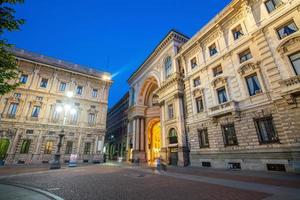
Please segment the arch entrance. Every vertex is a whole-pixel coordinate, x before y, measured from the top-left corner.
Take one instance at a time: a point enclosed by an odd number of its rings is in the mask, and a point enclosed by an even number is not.
[[[148,157],[147,155],[148,162],[149,164],[154,163],[156,159],[160,157],[161,143],[162,145],[161,136],[161,127],[160,122],[158,119],[157,121],[150,123],[150,125],[148,133]]]

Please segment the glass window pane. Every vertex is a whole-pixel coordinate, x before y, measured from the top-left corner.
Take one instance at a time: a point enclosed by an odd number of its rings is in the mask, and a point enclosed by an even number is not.
[[[297,53],[292,55],[291,54],[290,59],[291,60],[295,73],[297,74],[295,75],[300,75],[300,52]]]

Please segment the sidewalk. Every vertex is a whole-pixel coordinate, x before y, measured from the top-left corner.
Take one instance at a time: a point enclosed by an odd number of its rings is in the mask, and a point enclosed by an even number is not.
[[[59,197],[48,192],[42,190],[29,187],[22,186],[8,185],[4,184],[0,184],[0,200],[63,200],[63,199]]]

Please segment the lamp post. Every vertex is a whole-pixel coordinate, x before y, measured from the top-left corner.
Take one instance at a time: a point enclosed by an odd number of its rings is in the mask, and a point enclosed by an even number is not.
[[[52,163],[51,161],[50,169],[59,169],[61,168],[60,159],[61,156],[60,151],[62,144],[63,137],[65,136],[64,129],[64,128],[66,121],[67,116],[69,112],[72,114],[76,114],[76,111],[70,104],[66,104],[62,106],[57,106],[56,108],[56,112],[59,113],[61,113],[64,109],[64,116],[63,120],[61,133],[59,135],[59,142],[57,146],[57,150],[54,156],[54,159]],[[67,92],[66,94],[68,98],[72,98],[73,97],[73,93],[71,92]]]

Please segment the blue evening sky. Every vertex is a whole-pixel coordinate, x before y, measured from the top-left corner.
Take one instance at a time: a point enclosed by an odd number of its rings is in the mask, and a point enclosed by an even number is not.
[[[25,0],[25,4],[16,7],[18,17],[22,17],[26,20],[26,24],[22,26],[21,31],[8,33],[5,36],[10,42],[21,48],[75,63],[89,66],[101,70],[108,71],[113,74],[118,74],[113,78],[114,82],[110,92],[109,106],[113,105],[125,94],[128,89],[127,79],[139,66],[163,37],[173,28],[191,37],[213,17],[228,4],[230,0],[152,0],[145,1],[141,0],[29,0]]]

